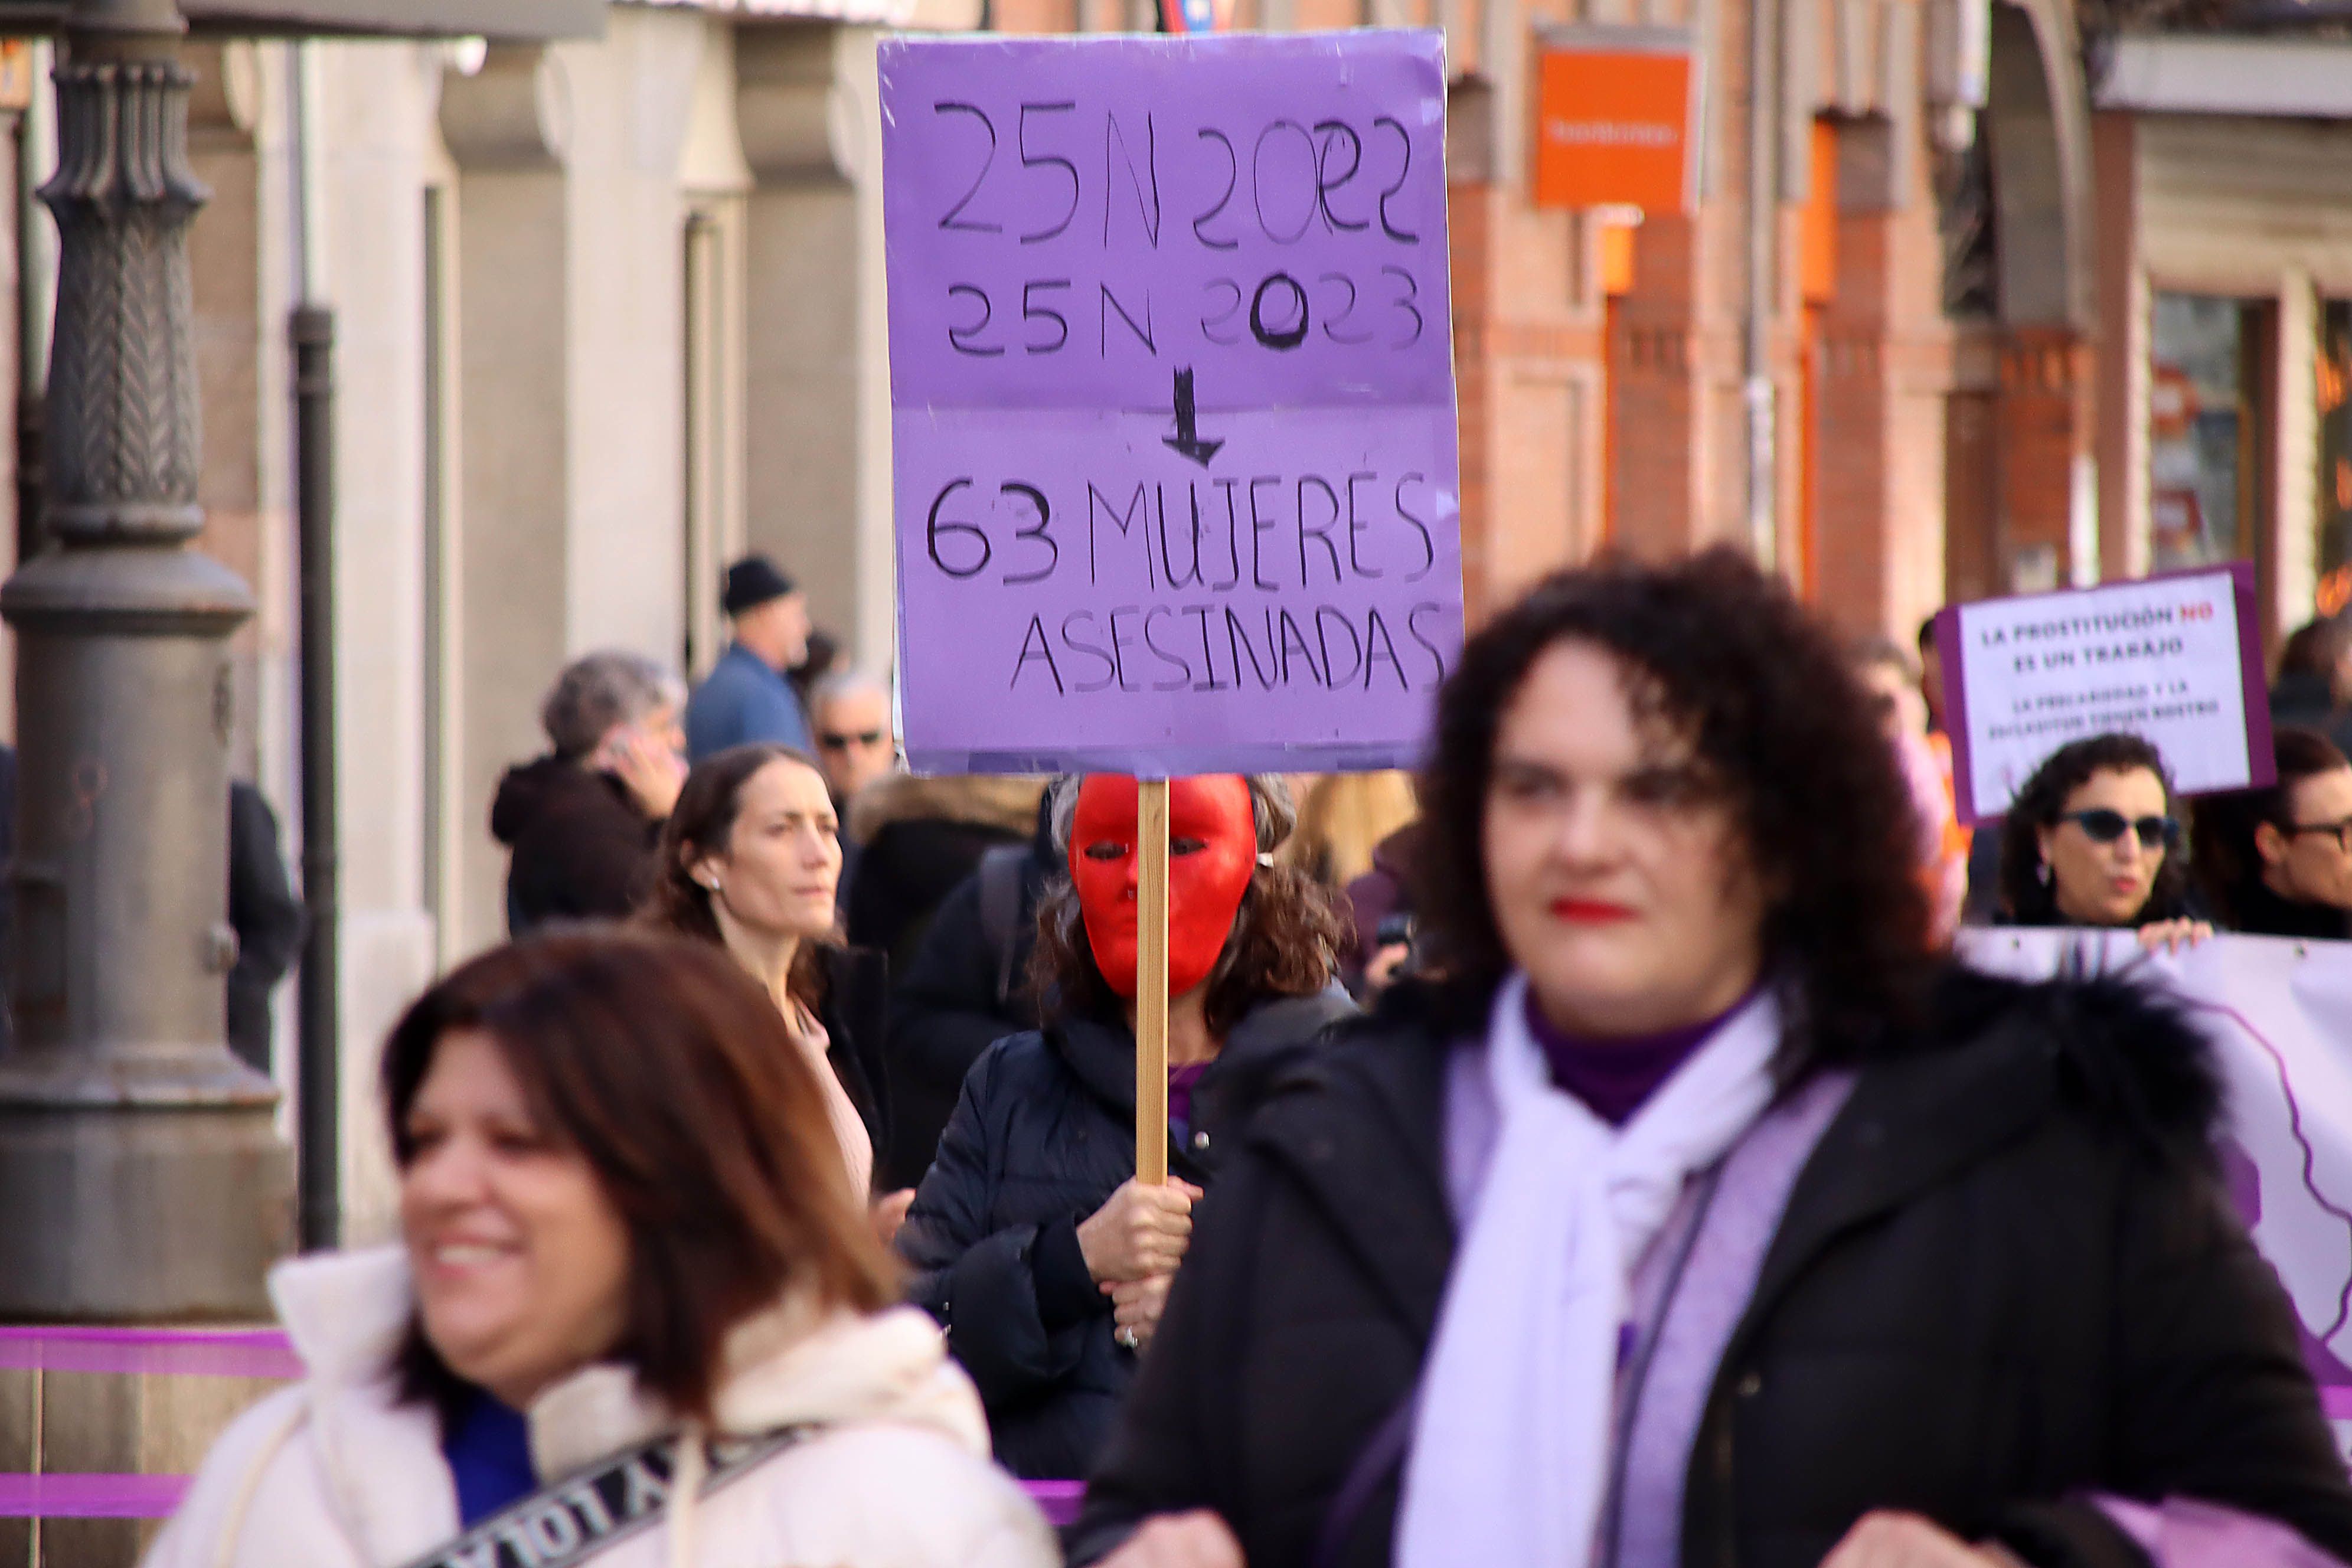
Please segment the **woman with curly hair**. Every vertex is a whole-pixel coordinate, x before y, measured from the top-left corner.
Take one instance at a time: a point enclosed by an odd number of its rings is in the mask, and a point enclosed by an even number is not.
[[[1044,1027],[1001,1039],[975,1062],[898,1240],[917,1275],[909,1294],[937,1317],[988,1406],[999,1461],[1027,1478],[1080,1477],[1094,1462],[1187,1248],[1192,1206],[1219,1170],[1248,1088],[1354,1009],[1332,981],[1342,927],[1319,885],[1274,857],[1295,823],[1289,794],[1278,776],[1212,775],[1170,783],[1169,1184],[1150,1186],[1135,1180],[1135,1003],[1138,959],[1138,784],[1132,777],[1095,775],[1058,781],[1049,804],[1053,834],[1069,873],[1041,907],[1032,978]]]
[[[2231,930],[2243,933],[2336,941],[2352,939],[2352,763],[2320,731],[2284,726],[2273,734],[2277,779],[2271,787],[2206,797],[2197,807],[2198,849],[2195,870],[2216,917]]]
[[[1721,550],[1671,566],[1608,563],[1551,577],[1471,638],[1439,699],[1419,906],[1432,968],[1274,1085],[1228,1162],[1070,1544],[1076,1563],[1539,1568],[1973,1568],[2179,1563],[2183,1544],[2239,1566],[2310,1563],[2314,1546],[2352,1562],[2352,1490],[2300,1356],[2293,1311],[2222,1196],[2208,1137],[2219,1095],[2205,1041],[2142,991],[2116,978],[2026,985],[1967,972],[1932,951],[1907,788],[1836,637],[1745,559]]]
[[[2189,868],[2170,774],[2157,747],[2137,734],[2107,733],[2072,742],[2049,756],[2018,793],[2005,818],[2001,856],[2001,919],[2018,926],[2135,927],[2147,946],[2175,947],[2209,937],[2211,930],[2189,906]]]

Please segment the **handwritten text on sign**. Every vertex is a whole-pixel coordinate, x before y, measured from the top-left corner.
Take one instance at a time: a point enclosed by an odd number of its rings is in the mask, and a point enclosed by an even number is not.
[[[1461,636],[1458,500],[1444,220],[1442,55],[1435,34],[1363,32],[1323,37],[887,41],[881,51],[902,676],[908,746],[917,766],[939,771],[1110,767],[1147,773],[1391,765],[1413,759]]]
[[[2001,814],[2044,759],[2068,742],[2116,731],[2141,735],[2161,752],[2184,794],[2266,785],[2275,775],[2258,646],[2252,638],[2252,569],[2239,564],[2084,590],[1965,605],[1941,613],[1937,641],[1953,701],[1956,773],[1964,815],[1972,820]]]

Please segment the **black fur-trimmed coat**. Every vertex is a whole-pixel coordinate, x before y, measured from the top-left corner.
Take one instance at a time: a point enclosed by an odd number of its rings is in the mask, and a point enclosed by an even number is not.
[[[1798,1180],[1751,1300],[1718,1367],[1689,1466],[1682,1538],[1685,1568],[1812,1568],[1864,1511],[1895,1508],[1923,1514],[1973,1540],[1997,1534],[2038,1568],[2108,1568],[2147,1561],[2086,1496],[2193,1497],[2283,1522],[2352,1563],[2352,1492],[2300,1357],[2291,1307],[2228,1205],[2215,1176],[2210,1139],[2220,1100],[2206,1043],[2178,1016],[2122,982],[2063,981],[2030,986],[1954,971],[1940,989],[1936,1026],[1904,1053],[1868,1066]],[[1286,1079],[1257,1114],[1202,1212],[1185,1268],[1071,1541],[1073,1563],[1094,1562],[1150,1514],[1211,1507],[1234,1526],[1254,1568],[1307,1563],[1352,1459],[1411,1391],[1427,1347],[1454,1247],[1439,1142],[1445,1035],[1405,1005],[1360,1026]],[[1390,1563],[1398,1492],[1391,1469],[1336,1552],[1350,1567]]]

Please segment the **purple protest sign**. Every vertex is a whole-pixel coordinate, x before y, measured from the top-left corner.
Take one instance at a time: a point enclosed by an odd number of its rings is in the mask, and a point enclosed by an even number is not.
[[[920,771],[1189,773],[1387,767],[1417,761],[1433,694],[1461,645],[1459,510],[1444,176],[1444,67],[1436,33],[1366,31],[1320,36],[885,41],[880,49],[904,737]]]

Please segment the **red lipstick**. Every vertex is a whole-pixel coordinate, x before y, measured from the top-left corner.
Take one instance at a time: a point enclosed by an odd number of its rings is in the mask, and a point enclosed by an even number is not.
[[[1552,901],[1549,908],[1555,918],[1568,922],[1584,924],[1607,924],[1631,920],[1635,912],[1627,907],[1598,900],[1562,898]]]

